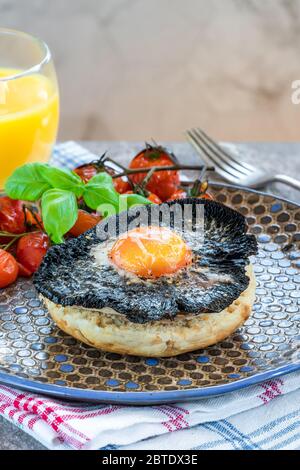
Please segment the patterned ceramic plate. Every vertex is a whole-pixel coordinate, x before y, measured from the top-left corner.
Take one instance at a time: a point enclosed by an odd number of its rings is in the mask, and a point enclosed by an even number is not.
[[[256,300],[251,316],[239,330],[225,341],[206,349],[184,354],[176,357],[159,359],[134,357],[102,352],[87,346],[60,331],[53,323],[37,296],[30,280],[20,280],[14,285],[0,291],[0,382],[24,389],[70,399],[138,404],[145,404],[189,400],[229,392],[300,368],[300,206],[270,195],[216,183],[212,188],[216,200],[229,205],[246,216],[251,232],[256,235],[259,243],[259,253],[253,261],[257,279]]]

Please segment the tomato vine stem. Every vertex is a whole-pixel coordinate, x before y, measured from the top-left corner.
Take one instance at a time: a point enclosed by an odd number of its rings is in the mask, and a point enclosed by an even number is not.
[[[207,167],[204,165],[185,165],[178,164],[174,165],[164,166],[151,167],[143,168],[131,169],[127,169],[121,173],[117,173],[111,177],[114,178],[131,175],[132,174],[143,173],[147,173],[151,171],[152,173],[158,171],[187,170],[195,170],[202,171],[205,167],[205,171],[214,171],[214,167],[210,166],[211,167]]]

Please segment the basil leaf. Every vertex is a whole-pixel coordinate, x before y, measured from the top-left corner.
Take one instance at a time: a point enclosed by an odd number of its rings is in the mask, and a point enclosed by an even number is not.
[[[78,209],[76,197],[73,192],[60,189],[49,189],[43,194],[41,202],[43,223],[46,231],[51,239],[55,243],[62,243],[64,240],[63,235],[69,231],[76,222],[78,215]]]
[[[88,207],[101,212],[101,205],[110,205],[117,209],[119,201],[119,195],[113,187],[96,184],[87,184],[84,189],[83,198]]]
[[[55,167],[48,166],[42,169],[42,174],[44,178],[48,183],[48,184],[54,188],[58,188],[59,189],[72,191],[77,197],[81,197],[84,188],[84,184],[80,177],[75,173],[69,170]]]
[[[30,201],[35,201],[39,199],[45,191],[46,191],[51,187],[48,181],[44,177],[44,172],[49,168],[47,164],[43,164],[38,162],[36,163],[29,163],[17,168],[7,180],[5,184],[5,193],[13,199],[18,199]]]
[[[121,195],[120,196],[120,201],[119,205],[120,207],[119,212],[125,210],[129,209],[131,207],[135,206],[148,204],[152,204],[153,203],[146,198],[138,194],[123,194]]]
[[[113,190],[113,180],[111,176],[112,175],[110,175],[104,171],[99,173],[94,176],[87,182],[86,187],[95,184],[99,185],[108,186],[110,185]]]

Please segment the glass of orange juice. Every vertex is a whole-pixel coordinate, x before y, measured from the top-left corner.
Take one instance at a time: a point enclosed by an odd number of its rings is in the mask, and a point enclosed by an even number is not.
[[[47,45],[42,41],[28,34],[13,30],[0,28],[0,191],[4,186],[5,180],[17,167],[27,162],[42,161],[47,161],[50,155],[56,139],[59,116],[59,97],[56,76],[51,54]]]

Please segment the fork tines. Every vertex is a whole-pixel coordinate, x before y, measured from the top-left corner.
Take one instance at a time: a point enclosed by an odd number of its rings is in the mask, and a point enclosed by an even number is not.
[[[204,160],[209,164],[213,163],[216,168],[216,171],[224,177],[228,179],[230,176],[230,179],[234,178],[239,179],[244,176],[247,176],[254,171],[254,168],[244,162],[239,161],[207,135],[204,131],[198,128],[194,128],[186,131],[186,136],[195,149],[202,154]]]

